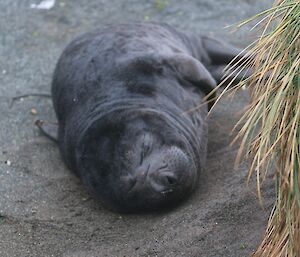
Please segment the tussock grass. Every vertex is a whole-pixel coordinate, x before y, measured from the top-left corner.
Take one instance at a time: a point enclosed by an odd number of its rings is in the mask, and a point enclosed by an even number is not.
[[[246,86],[249,88],[251,101],[246,111],[236,126],[240,130],[235,140],[241,140],[241,145],[237,157],[237,161],[250,156],[252,161],[249,172],[249,176],[256,175],[258,195],[261,200],[261,186],[271,166],[275,171],[277,196],[275,204],[270,216],[267,229],[263,240],[253,256],[258,257],[293,257],[300,256],[300,0],[282,0],[275,2],[273,7],[240,24],[242,26],[250,21],[259,20],[254,27],[259,27],[263,30],[261,36],[252,44],[248,48],[248,54],[227,73],[238,72],[243,68],[252,70],[254,74],[235,86],[229,85],[223,93],[233,92]]]

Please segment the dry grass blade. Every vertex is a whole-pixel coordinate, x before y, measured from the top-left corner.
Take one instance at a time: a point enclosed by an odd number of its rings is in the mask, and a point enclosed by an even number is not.
[[[249,107],[235,128],[240,127],[238,135],[235,141],[241,139],[241,144],[237,160],[241,160],[241,156],[252,157],[252,163],[250,167],[249,176],[256,172],[258,193],[261,198],[260,189],[261,185],[266,177],[269,167],[273,167],[272,163],[276,162],[276,182],[277,196],[275,205],[271,213],[266,233],[263,241],[253,256],[258,257],[291,257],[300,256],[300,0],[282,0],[275,2],[273,7],[238,25],[238,27],[256,19],[262,18],[255,26],[262,26],[262,34],[259,38],[249,49],[249,56],[255,57],[240,62],[237,66],[233,67],[234,71],[249,68],[255,73],[232,89],[227,88],[223,93],[240,89],[246,84],[249,88],[251,100]]]

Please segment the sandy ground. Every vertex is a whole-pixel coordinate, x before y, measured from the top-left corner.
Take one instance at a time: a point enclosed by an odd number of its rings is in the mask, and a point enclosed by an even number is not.
[[[248,256],[257,246],[263,234],[274,197],[272,181],[265,185],[265,211],[260,207],[257,200],[254,183],[246,187],[247,164],[234,171],[234,161],[238,146],[229,146],[232,137],[229,133],[247,101],[246,91],[230,101],[225,98],[215,110],[209,120],[210,126],[207,169],[202,175],[198,191],[182,205],[168,212],[148,215],[120,215],[109,212],[89,197],[79,181],[62,163],[56,145],[41,135],[33,125],[34,121],[39,118],[55,121],[50,98],[32,97],[21,99],[10,106],[11,98],[20,94],[49,92],[52,72],[56,62],[63,48],[75,35],[106,23],[147,20],[164,21],[184,30],[212,34],[244,47],[252,38],[245,33],[248,27],[233,35],[223,28],[270,6],[272,1],[248,0],[177,0],[159,1],[133,0],[129,1],[111,0],[91,0],[87,1],[73,0],[56,1],[55,7],[48,11],[31,9],[30,4],[39,2],[32,0],[0,0],[0,6],[0,111],[0,253],[0,257],[59,256],[71,257],[112,256],[162,256],[166,257],[183,256],[231,256]],[[35,116],[31,112],[32,107],[38,112]]]

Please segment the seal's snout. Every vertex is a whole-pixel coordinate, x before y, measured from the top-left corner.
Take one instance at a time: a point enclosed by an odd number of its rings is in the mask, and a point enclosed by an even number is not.
[[[127,193],[124,197],[125,202],[135,203],[137,209],[155,209],[169,205],[177,202],[183,198],[192,186],[193,183],[196,179],[191,160],[184,151],[174,145],[170,147],[164,147],[156,149],[153,149],[152,153],[140,163],[130,175],[123,178],[123,183],[127,184],[126,188],[128,189]]]
[[[186,154],[182,150],[177,147],[173,146],[173,147],[162,149],[152,156],[149,156],[148,160],[145,160],[146,166],[149,161],[149,170],[148,181],[153,190],[159,193],[173,192],[180,187],[185,186],[186,175],[189,174],[190,161]]]
[[[140,193],[146,191],[152,192],[152,194],[163,194],[169,192],[173,192],[178,185],[179,187],[179,174],[176,174],[176,170],[167,170],[168,166],[163,164],[166,170],[157,169],[149,164],[146,170],[142,167],[138,168],[136,174],[130,180],[125,181],[131,184],[129,191],[129,193]]]

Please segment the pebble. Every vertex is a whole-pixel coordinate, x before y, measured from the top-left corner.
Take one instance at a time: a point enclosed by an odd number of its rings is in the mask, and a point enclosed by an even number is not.
[[[33,115],[37,115],[38,113],[36,109],[34,108],[33,107],[30,111],[31,114]]]

